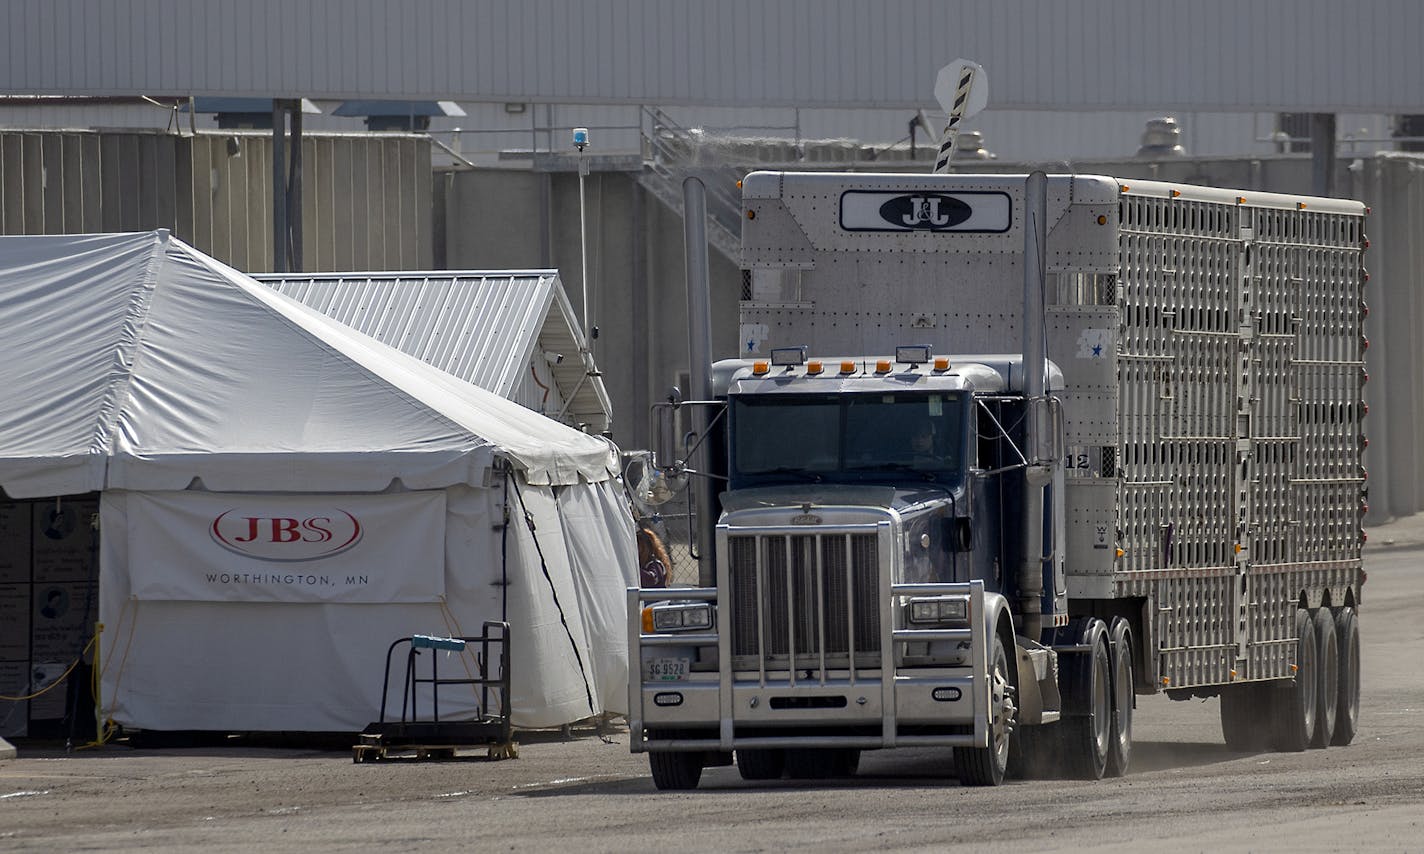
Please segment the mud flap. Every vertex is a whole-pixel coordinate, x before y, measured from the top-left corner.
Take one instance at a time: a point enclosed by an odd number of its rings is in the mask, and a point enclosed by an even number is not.
[[[1059,693],[1057,655],[1052,649],[1020,636],[1015,638],[1019,678],[1018,701],[1019,722],[1030,725],[1051,723],[1059,719],[1061,711],[1061,697]]]

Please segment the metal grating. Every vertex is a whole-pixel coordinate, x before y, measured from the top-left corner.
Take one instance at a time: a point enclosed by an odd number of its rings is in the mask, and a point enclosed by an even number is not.
[[[734,535],[729,538],[730,595],[733,605],[732,648],[737,670],[788,670],[794,655],[795,668],[848,668],[852,652],[857,667],[879,667],[880,643],[879,562],[876,535],[823,533],[803,535]]]
[[[1161,575],[1151,591],[1157,602],[1162,674],[1176,687],[1227,682],[1245,665],[1248,679],[1286,677],[1294,654],[1294,613],[1303,591],[1349,587],[1358,573],[1360,550],[1358,522],[1364,484],[1359,426],[1363,376],[1361,333],[1361,222],[1356,215],[1124,195],[1121,204],[1122,239],[1120,388],[1121,541],[1126,551],[1120,569]]]

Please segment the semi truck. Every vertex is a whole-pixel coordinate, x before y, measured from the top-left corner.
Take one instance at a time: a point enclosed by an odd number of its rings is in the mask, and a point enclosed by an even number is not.
[[[1087,175],[867,174],[759,171],[742,181],[742,260],[746,275],[738,356],[709,365],[703,400],[671,400],[660,423],[690,418],[686,444],[704,456],[699,466],[661,452],[658,464],[708,484],[698,587],[628,591],[631,750],[646,753],[658,789],[696,788],[705,767],[735,763],[743,779],[818,778],[854,774],[862,750],[945,747],[962,784],[998,785],[1009,775],[1096,778],[1127,773],[1137,695],[1219,699],[1222,735],[1232,749],[1296,751],[1350,743],[1358,726],[1365,468],[1364,207],[1359,202]]]

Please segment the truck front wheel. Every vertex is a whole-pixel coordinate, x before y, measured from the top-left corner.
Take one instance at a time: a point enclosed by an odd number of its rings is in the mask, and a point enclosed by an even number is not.
[[[990,713],[989,746],[980,748],[954,747],[954,762],[957,776],[964,786],[997,786],[1003,782],[1008,764],[1011,734],[1017,722],[1016,708],[1014,699],[1016,692],[1003,643],[996,631],[992,636],[988,673],[990,681]]]
[[[699,783],[704,763],[704,755],[700,752],[650,752],[649,757],[650,767],[655,787],[660,790],[686,790],[695,789]]]

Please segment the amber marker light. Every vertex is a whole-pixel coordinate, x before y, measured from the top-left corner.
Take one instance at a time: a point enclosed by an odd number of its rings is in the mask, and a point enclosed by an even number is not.
[[[1101,214],[1097,216],[1096,221],[1098,225],[1107,225],[1108,218],[1104,215]]]
[[[746,214],[747,220],[753,220],[756,218],[756,214],[754,210],[749,209]]]
[[[1236,204],[1245,204],[1247,200],[1245,197],[1236,197]]]
[[[655,632],[653,617],[653,612],[651,607],[644,607],[641,612],[642,631],[646,634],[654,634]]]
[[[891,364],[888,360],[882,359],[877,361],[876,366],[876,373],[888,373],[891,369]]]
[[[945,371],[949,369],[949,359],[946,357],[936,357],[934,360],[934,370],[939,371]]]
[[[1170,197],[1175,198],[1180,197],[1181,193],[1179,190],[1173,189],[1170,192]]]
[[[806,370],[808,374],[819,374],[823,372],[824,368],[822,361],[818,360],[811,360],[807,362]]]
[[[756,375],[763,375],[769,372],[769,363],[765,361],[758,361],[754,363],[753,372]]]
[[[847,374],[854,373],[856,369],[856,363],[852,361],[842,361],[840,364],[840,373]]]

